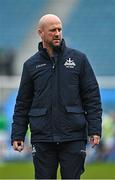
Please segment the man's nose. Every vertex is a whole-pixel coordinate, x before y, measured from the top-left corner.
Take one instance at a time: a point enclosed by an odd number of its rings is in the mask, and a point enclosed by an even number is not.
[[[59,36],[60,32],[57,28],[55,35],[58,36]]]

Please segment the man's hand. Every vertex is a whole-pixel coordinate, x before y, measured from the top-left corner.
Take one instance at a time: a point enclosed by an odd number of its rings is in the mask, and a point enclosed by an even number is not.
[[[89,143],[92,144],[92,148],[96,145],[100,143],[100,136],[96,135],[93,135],[89,137]]]
[[[24,142],[22,141],[15,141],[14,140],[13,145],[14,150],[21,152],[24,148]]]

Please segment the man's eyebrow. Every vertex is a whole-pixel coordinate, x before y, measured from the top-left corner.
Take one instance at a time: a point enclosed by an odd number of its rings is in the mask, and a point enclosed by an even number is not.
[[[48,30],[52,31],[58,29],[58,30],[62,30],[62,28],[60,27],[55,27]]]

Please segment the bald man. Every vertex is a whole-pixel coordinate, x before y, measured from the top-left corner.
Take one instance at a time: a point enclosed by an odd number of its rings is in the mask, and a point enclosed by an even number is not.
[[[89,137],[89,141],[93,147],[98,144],[99,144],[101,135],[101,129],[102,119],[101,121],[102,112],[99,88],[98,84],[91,66],[85,54],[77,50],[73,49],[67,47],[63,38],[62,37],[62,22],[56,15],[50,14],[46,14],[39,20],[38,33],[42,40],[39,44],[39,51],[24,63],[22,75],[19,89],[16,101],[13,118],[11,139],[14,150],[21,152],[24,148],[24,140],[29,124],[31,132],[31,137],[33,161],[35,169],[35,179],[56,179],[58,164],[60,164],[60,170],[62,179],[80,179],[80,175],[84,172],[84,165],[86,154],[86,149],[87,137]]]

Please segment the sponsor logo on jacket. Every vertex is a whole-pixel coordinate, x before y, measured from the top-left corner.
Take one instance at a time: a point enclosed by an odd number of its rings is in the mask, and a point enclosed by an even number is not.
[[[39,68],[45,66],[47,65],[45,64],[39,64],[35,66],[37,67],[35,68]]]

